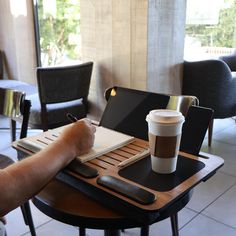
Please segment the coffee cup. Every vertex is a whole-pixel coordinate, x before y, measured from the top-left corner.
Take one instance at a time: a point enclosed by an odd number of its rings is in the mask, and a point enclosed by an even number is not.
[[[150,111],[145,120],[148,122],[148,130],[149,142],[151,158],[151,162],[152,170],[157,173],[166,174],[173,173],[176,169],[178,155],[181,137],[182,131],[182,126],[185,120],[185,119],[181,112],[174,110],[162,109],[154,110]]]

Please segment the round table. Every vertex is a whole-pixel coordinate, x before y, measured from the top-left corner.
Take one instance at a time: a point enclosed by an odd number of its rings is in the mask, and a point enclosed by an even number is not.
[[[61,222],[80,227],[80,236],[85,236],[85,229],[88,228],[96,229],[100,229],[104,230],[104,236],[115,236],[120,235],[120,230],[123,229],[138,227],[141,227],[141,235],[143,236],[148,235],[148,225],[143,225],[135,220],[127,217],[117,212],[112,210],[90,198],[84,194],[72,187],[54,178],[44,189],[35,196],[32,200],[35,206],[42,212],[48,216],[52,218]]]

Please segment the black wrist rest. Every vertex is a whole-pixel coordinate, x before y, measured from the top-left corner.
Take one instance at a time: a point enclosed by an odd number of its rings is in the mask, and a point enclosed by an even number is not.
[[[154,202],[156,200],[156,196],[153,193],[149,192],[146,190],[134,185],[117,178],[112,176],[110,176],[106,175],[108,176],[103,176],[98,178],[97,180],[97,184],[112,190],[133,200],[144,205],[150,204]]]
[[[98,176],[99,173],[97,169],[91,167],[84,164],[80,162],[76,159],[74,159],[65,169],[80,175],[83,177],[88,178],[93,178],[97,176]]]

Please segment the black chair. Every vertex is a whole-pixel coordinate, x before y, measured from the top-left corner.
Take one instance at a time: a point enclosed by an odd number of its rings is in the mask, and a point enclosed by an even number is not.
[[[184,62],[183,84],[182,91],[183,95],[191,95],[196,96],[199,100],[199,104],[204,107],[208,107],[214,110],[214,114],[213,118],[228,118],[236,115],[236,99],[235,95],[236,87],[236,76],[232,76],[231,70],[227,64],[221,60],[204,60],[206,61]],[[209,126],[208,145],[211,146],[212,139],[213,125],[213,119],[212,120]]]
[[[37,72],[38,94],[34,94],[26,97],[31,101],[32,106],[29,121],[29,127],[31,128],[47,130],[61,126],[70,123],[66,116],[67,112],[74,114],[78,119],[86,117],[88,110],[88,103],[87,99],[89,91],[91,77],[93,65],[92,61],[84,64],[58,67],[37,68]]]
[[[0,88],[0,115],[13,119],[22,116],[22,120],[20,134],[20,138],[23,138],[27,136],[27,132],[28,124],[30,109],[30,101],[26,100],[25,97],[25,93],[19,91],[8,89],[6,89]],[[26,225],[28,225],[30,229],[31,235],[36,235],[32,217],[29,203],[28,201],[22,205],[21,208],[23,214],[24,220]],[[9,157],[5,155],[1,154],[0,155],[0,168],[2,169],[11,164],[15,162]]]
[[[179,110],[185,115],[185,122],[183,126],[183,130],[180,148],[180,150],[196,155],[199,155],[200,149],[214,110],[192,105],[198,105],[198,99],[193,96],[183,96],[159,94],[160,101],[154,99],[159,95],[157,94],[125,88],[113,87],[107,89],[104,94],[105,98],[108,102],[107,107],[104,112],[100,122],[100,125],[147,140],[147,125],[145,121],[146,116],[151,109],[164,108]],[[189,191],[166,210],[160,213],[160,217],[154,221],[157,222],[170,217],[173,236],[178,236],[178,212],[190,201],[193,191]],[[149,226],[143,226],[141,229],[141,236],[148,235],[149,230]],[[131,106],[129,100],[133,100],[134,107]],[[142,95],[144,99],[140,99]],[[112,101],[109,101],[110,97]],[[128,123],[128,127],[125,125]]]
[[[235,52],[229,55],[220,56],[219,59],[225,62],[229,67],[232,72],[236,72],[236,51],[233,51]]]

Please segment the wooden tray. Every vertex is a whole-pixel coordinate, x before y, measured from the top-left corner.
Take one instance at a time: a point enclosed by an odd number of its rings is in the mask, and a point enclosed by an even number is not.
[[[170,174],[157,174],[151,171],[150,159],[149,155],[143,156],[143,159],[129,166],[122,169],[118,167],[119,163],[139,153],[148,148],[148,142],[140,139],[136,139],[132,143],[87,162],[85,164],[98,170],[99,176],[89,179],[68,170],[63,171],[56,177],[92,197],[102,203],[122,211],[132,210],[137,217],[141,216],[143,221],[148,222],[152,221],[159,213],[159,211],[163,210],[172,203],[177,200],[199,183],[206,180],[215,173],[217,169],[221,167],[224,163],[223,159],[215,155],[205,154],[205,157],[196,156],[183,152],[179,152],[179,156],[176,173]],[[124,181],[140,187],[156,195],[156,200],[152,204],[144,205],[137,202],[129,198],[97,184],[97,177],[108,175],[114,176]],[[62,128],[57,128],[26,139],[37,143],[46,147],[59,136]],[[33,152],[17,145],[17,141],[13,143],[13,147],[18,150],[20,156],[32,155]]]

